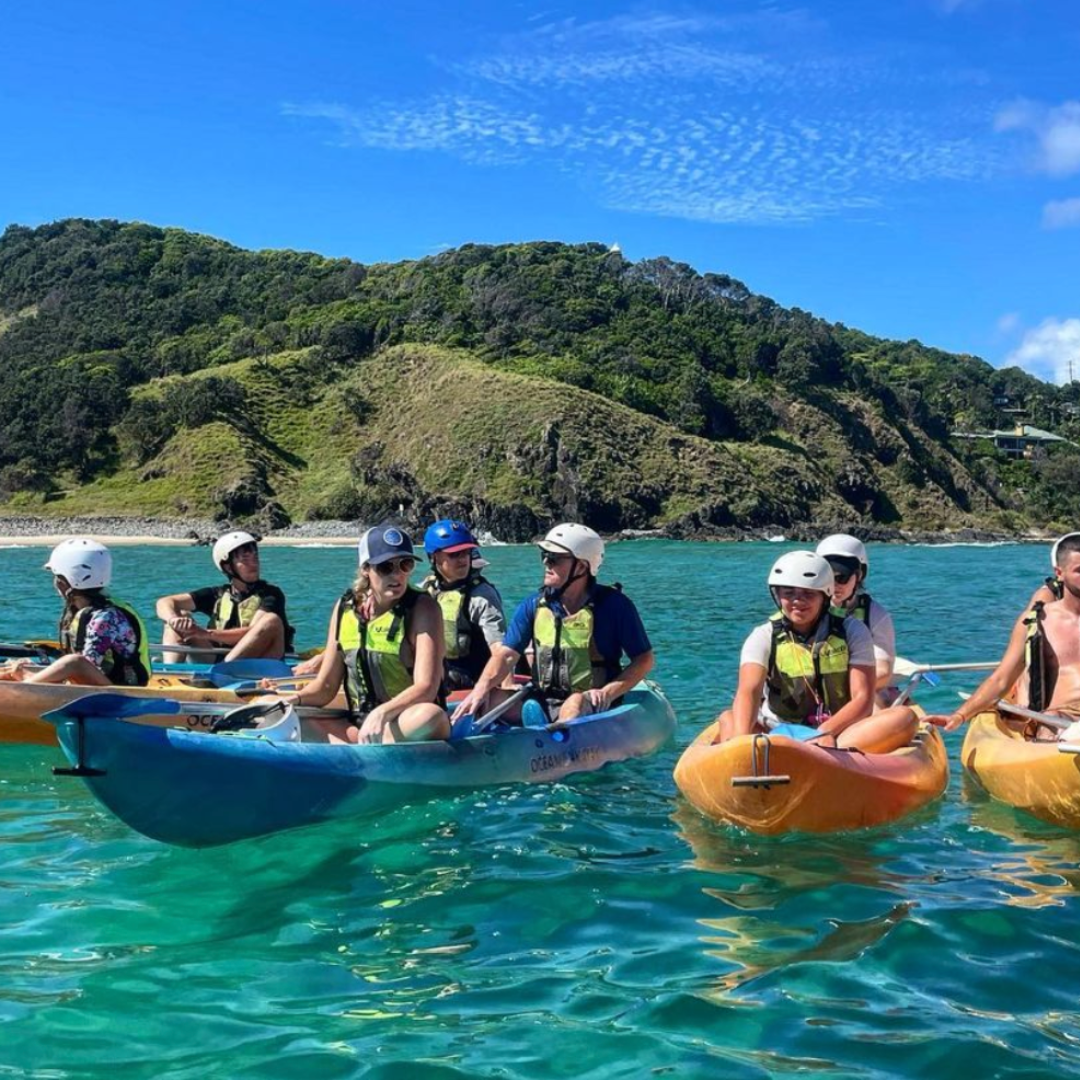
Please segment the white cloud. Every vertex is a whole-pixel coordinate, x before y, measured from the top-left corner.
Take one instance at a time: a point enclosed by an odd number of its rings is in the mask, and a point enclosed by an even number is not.
[[[1021,100],[1002,109],[995,118],[995,129],[1000,132],[1016,131],[1025,132],[1033,136],[1035,141],[1035,168],[1054,176],[1066,176],[1080,171],[1080,101],[1067,101],[1058,106],[1051,107],[1039,103]]]
[[[481,166],[526,165],[570,174],[599,203],[612,209],[721,223],[803,222],[829,215],[864,215],[887,204],[901,188],[935,182],[975,182],[994,172],[1004,151],[986,137],[977,74],[935,61],[915,65],[888,55],[857,55],[830,42],[828,26],[803,13],[767,9],[743,15],[637,14],[596,21],[560,20],[505,39],[496,48],[445,67],[442,89],[424,98],[367,104],[289,104],[284,113],[332,125],[336,144],[396,152],[439,152]]]
[[[1067,382],[1071,373],[1075,377],[1080,378],[1080,318],[1048,318],[1037,327],[1026,332],[1020,345],[1006,359],[1006,365],[1017,365],[1045,380],[1061,384]]]
[[[1047,229],[1057,229],[1080,226],[1080,197],[1048,202],[1043,209],[1043,226]]]

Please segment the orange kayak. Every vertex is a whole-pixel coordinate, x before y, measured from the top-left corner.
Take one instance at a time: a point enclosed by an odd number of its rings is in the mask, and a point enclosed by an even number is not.
[[[765,835],[797,831],[824,833],[881,825],[897,819],[942,795],[949,777],[946,748],[937,730],[923,725],[911,745],[887,754],[869,754],[826,747],[781,736],[742,736],[717,745],[718,723],[705,729],[681,756],[673,775],[682,794],[703,814]]]
[[[1049,822],[1080,829],[1080,755],[1061,751],[1057,741],[1036,741],[1024,737],[1018,725],[1006,721],[994,710],[974,717],[968,727],[961,753],[962,763],[976,782],[994,798]]]
[[[0,682],[0,744],[8,743],[57,745],[56,726],[39,719],[43,714],[62,707],[87,694],[107,693],[176,700],[193,707],[185,709],[180,719],[174,713],[142,715],[137,722],[168,726],[185,725],[194,730],[207,729],[214,720],[229,709],[250,702],[256,694],[239,695],[235,690],[192,687],[190,679],[169,675],[154,675],[148,687],[96,687],[75,685],[16,682]],[[339,693],[328,709],[344,709],[344,695]]]

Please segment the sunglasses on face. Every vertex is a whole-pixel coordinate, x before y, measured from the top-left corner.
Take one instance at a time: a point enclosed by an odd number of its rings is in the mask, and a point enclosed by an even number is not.
[[[258,546],[253,543],[249,543],[237,548],[233,550],[231,557],[233,558],[250,556],[258,553]]]
[[[778,597],[782,600],[790,601],[797,600],[808,600],[820,595],[816,590],[806,589],[788,586],[779,586],[776,591]]]
[[[849,582],[854,576],[854,572],[850,571],[834,571],[834,579],[837,584],[843,585]]]
[[[568,554],[563,554],[546,551],[540,553],[541,562],[547,566],[557,566],[560,562],[573,558]]]
[[[381,576],[389,576],[394,573],[411,574],[416,564],[416,560],[411,557],[403,557],[401,558],[387,561],[376,565],[371,568]]]

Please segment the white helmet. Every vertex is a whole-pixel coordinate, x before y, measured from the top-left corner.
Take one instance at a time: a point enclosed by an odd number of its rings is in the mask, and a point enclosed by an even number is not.
[[[584,525],[572,523],[563,523],[552,528],[538,545],[542,550],[571,555],[588,564],[590,572],[593,576],[597,576],[605,555],[605,545],[603,540],[594,530]]]
[[[867,575],[869,567],[868,554],[865,546],[862,541],[853,536],[846,534],[833,534],[823,539],[816,547],[816,553],[825,558],[833,557],[857,560],[861,565],[863,578]]]
[[[1057,565],[1057,557],[1060,546],[1067,540],[1080,540],[1080,533],[1072,532],[1064,535],[1057,539],[1052,547],[1051,554],[1051,566],[1056,569]]]
[[[780,585],[820,591],[831,597],[834,581],[833,570],[824,557],[811,551],[800,550],[788,553],[780,557],[774,564],[769,574],[768,583],[771,591]]]
[[[107,587],[111,581],[112,559],[109,550],[99,542],[86,538],[73,538],[63,542],[54,548],[44,568],[56,576],[63,577],[73,589],[80,590]]]
[[[226,562],[237,549],[248,544],[258,544],[259,538],[245,531],[234,531],[223,535],[213,544],[212,555],[214,566],[226,573],[222,564]]]

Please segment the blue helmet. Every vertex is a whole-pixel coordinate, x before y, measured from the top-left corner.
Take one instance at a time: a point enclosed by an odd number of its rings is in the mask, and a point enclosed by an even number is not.
[[[469,528],[462,522],[449,519],[443,519],[436,522],[426,530],[424,538],[424,549],[429,558],[439,551],[451,552],[479,548],[479,543]]]

